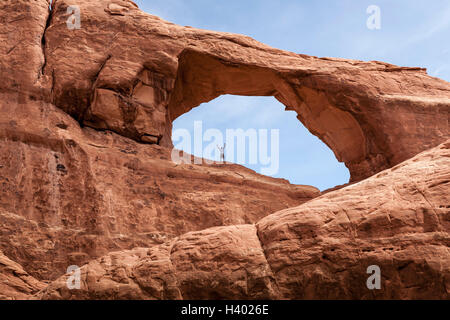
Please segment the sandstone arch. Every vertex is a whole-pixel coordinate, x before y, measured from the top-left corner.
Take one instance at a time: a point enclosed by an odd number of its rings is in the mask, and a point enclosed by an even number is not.
[[[287,110],[297,111],[298,118],[309,130],[331,148],[340,162],[345,162],[351,173],[351,181],[359,181],[379,171],[397,164],[415,147],[403,145],[419,136],[431,141],[438,141],[448,135],[448,122],[449,112],[447,107],[448,99],[418,98],[410,96],[380,95],[378,88],[366,86],[365,80],[361,79],[362,84],[355,81],[362,76],[361,72],[354,70],[356,74],[340,74],[339,69],[328,72],[311,73],[305,70],[287,69],[277,69],[248,62],[237,63],[207,52],[188,48],[179,54],[178,72],[168,107],[168,126],[176,118],[202,103],[210,101],[223,94],[255,96],[273,96],[286,106]],[[426,133],[416,124],[422,118],[429,120],[442,110],[444,117],[430,125],[436,133]],[[405,77],[410,69],[390,70],[386,67],[385,73],[399,72],[399,76]],[[396,119],[389,115],[389,108],[396,109],[401,119]],[[406,118],[413,122],[415,126],[398,122]],[[376,72],[370,77],[375,78],[385,76],[380,72]]]
[[[368,62],[344,59],[320,58],[278,50],[241,35],[208,31],[179,26],[142,12],[130,1],[120,1],[120,14],[110,11],[110,1],[58,0],[53,3],[51,15],[43,36],[43,50],[33,50],[27,58],[31,61],[40,61],[44,52],[44,61],[37,77],[40,81],[21,83],[20,91],[41,93],[38,98],[52,103],[79,121],[83,126],[112,131],[140,142],[156,143],[170,148],[171,121],[182,113],[221,94],[273,95],[290,110],[295,110],[305,126],[331,148],[339,161],[345,162],[351,174],[351,181],[359,181],[405,160],[444,141],[449,136],[450,94],[448,82],[429,76],[424,69],[400,67],[386,63],[374,61]],[[66,8],[70,5],[80,5],[84,19],[83,30],[68,30],[65,23],[67,19]],[[43,14],[39,25],[44,25],[48,15]],[[17,54],[14,50],[11,57]]]
[[[273,96],[286,106],[286,110],[293,110],[297,112],[297,117],[313,134],[317,136],[331,148],[340,162],[352,163],[359,162],[367,157],[366,139],[360,125],[351,114],[332,105],[325,94],[307,87],[297,86],[281,73],[275,70],[249,64],[234,64],[212,55],[190,49],[182,51],[179,57],[179,65],[177,77],[168,107],[169,126],[178,117],[203,103],[208,102],[224,94],[248,96]]]
[[[69,264],[82,265],[114,251],[142,247],[152,248],[154,255],[148,255],[130,280],[131,293],[138,293],[143,286],[160,296],[159,288],[174,288],[172,280],[186,280],[185,285],[200,283],[205,273],[196,278],[189,268],[209,260],[210,256],[201,256],[195,261],[189,251],[211,244],[224,262],[224,270],[238,270],[234,261],[256,271],[257,285],[271,285],[273,277],[281,284],[274,297],[307,298],[376,298],[355,286],[353,281],[367,275],[355,263],[355,259],[372,264],[373,257],[392,275],[390,285],[380,298],[447,298],[449,285],[448,231],[449,199],[449,143],[433,148],[449,138],[450,87],[448,82],[429,76],[422,68],[403,68],[384,63],[312,57],[271,48],[245,36],[181,27],[142,12],[129,0],[74,0],[52,0],[52,11],[48,12],[49,0],[5,0],[0,5],[0,30],[0,69],[5,79],[0,85],[0,250],[6,257],[6,269],[0,271],[0,280],[16,280],[14,291],[7,285],[8,297],[36,292],[42,286],[25,274],[47,282],[62,275]],[[309,129],[324,140],[349,167],[354,182],[387,168],[392,167],[363,182],[323,196],[314,187],[290,185],[287,181],[257,175],[242,167],[176,166],[170,161],[170,128],[173,118],[204,100],[226,92],[257,95],[274,95],[289,108],[296,111]],[[83,30],[67,30],[68,5],[80,5],[83,16]],[[169,275],[167,286],[146,287],[155,280],[148,276],[148,269]],[[225,284],[236,278],[210,264],[212,285],[220,274]],[[104,278],[100,259],[100,274],[107,283],[92,281],[110,297],[112,282]],[[187,246],[178,246],[178,252],[172,252],[169,245],[182,235]],[[248,285],[248,272],[233,273],[240,284]],[[53,288],[66,288],[63,282],[55,282],[46,292],[54,299]],[[217,243],[230,238],[239,240],[231,248]],[[331,297],[323,289],[337,287],[344,289]],[[308,278],[292,283],[292,270]],[[198,242],[191,243],[191,231],[198,231]],[[171,268],[171,253],[175,253],[175,275]],[[95,290],[81,293],[88,297],[101,291]],[[205,241],[203,228],[214,242]],[[226,236],[217,237],[218,225]],[[236,236],[236,225],[245,225]],[[176,297],[171,290],[163,298]],[[342,278],[333,280],[338,271]]]

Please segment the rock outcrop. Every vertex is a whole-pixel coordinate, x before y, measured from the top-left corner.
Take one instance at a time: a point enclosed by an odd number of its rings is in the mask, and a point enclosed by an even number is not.
[[[220,227],[189,233],[157,247],[109,254],[82,267],[82,285],[80,290],[67,290],[67,275],[54,282],[35,297],[44,299],[209,299],[448,299],[450,284],[450,171],[450,140],[445,144],[425,152],[397,166],[359,183],[314,199],[300,206],[275,213],[252,225],[243,225]],[[373,265],[380,266],[382,278],[381,290],[370,291],[366,286],[367,268]]]
[[[0,248],[9,257],[23,266],[30,274],[41,279],[52,279],[64,273],[68,265],[80,265],[115,250],[158,244],[187,232],[217,226],[253,223],[275,211],[295,206],[320,195],[320,191],[314,187],[291,185],[288,181],[263,176],[238,165],[202,165],[176,164],[171,161],[171,150],[155,145],[140,144],[111,132],[98,132],[89,128],[81,129],[78,123],[64,112],[50,104],[40,101],[15,99],[8,95],[0,95],[0,147],[2,151],[0,155]]]
[[[3,0],[0,4],[0,19],[1,23],[0,30],[0,73],[2,77],[0,84],[0,90],[10,92],[23,92],[28,96],[42,97],[44,82],[44,68],[46,64],[46,58],[44,54],[45,40],[44,36],[46,28],[48,27],[47,23],[50,13],[49,8],[50,0],[44,0],[28,1],[26,0]]]
[[[424,69],[400,67],[381,62],[312,57],[274,49],[245,36],[181,27],[140,11],[131,0],[33,0],[4,0],[0,5],[0,71],[3,78],[0,89],[0,298],[23,298],[34,294],[49,281],[56,280],[35,297],[44,298],[135,298],[154,299],[269,298],[447,298],[449,289],[448,206],[450,84],[428,75]],[[298,115],[299,120],[334,151],[336,157],[350,168],[352,186],[322,195],[315,187],[290,185],[288,181],[266,177],[236,165],[177,165],[171,161],[171,121],[194,108],[223,94],[273,96]],[[373,293],[364,288],[367,263],[378,263],[383,271],[384,290]],[[62,276],[69,265],[83,265],[83,289],[74,293],[64,288]],[[68,26],[80,9],[80,28]]]
[[[47,286],[47,284],[39,281],[31,276],[26,272],[23,269],[20,265],[12,261],[0,251],[0,300],[25,299],[43,289]]]
[[[2,40],[5,58],[0,64],[1,71],[8,75],[1,87],[8,90],[18,90],[52,103],[72,116],[84,125],[103,130],[107,129],[139,141],[171,147],[171,128],[173,120],[200,104],[211,100],[223,94],[274,96],[290,110],[295,110],[301,122],[333,150],[339,161],[345,162],[351,173],[351,181],[358,181],[399,163],[418,153],[445,141],[448,131],[450,92],[447,82],[427,75],[425,69],[400,67],[377,61],[368,62],[307,56],[274,49],[245,36],[200,30],[188,27],[181,27],[140,11],[132,1],[53,0],[51,12],[46,11],[48,0],[24,1],[8,1],[3,4],[1,18],[6,22]],[[72,6],[79,6],[81,29],[69,29],[66,22],[73,17]]]
[[[44,74],[48,83],[46,87],[47,99],[85,125],[100,129],[108,129],[139,141],[155,142],[165,146],[171,146],[171,124],[174,119],[201,104],[224,94],[274,96],[290,110],[295,110],[303,124],[331,148],[339,161],[345,162],[351,173],[351,181],[358,181],[399,163],[446,140],[448,133],[450,90],[447,82],[427,75],[424,69],[399,67],[381,62],[366,62],[341,59],[319,58],[286,52],[271,48],[245,36],[207,31],[178,26],[142,12],[130,1],[55,0],[50,21],[45,33],[45,63]],[[68,31],[66,23],[68,18],[67,9],[71,5],[80,5],[82,29]],[[121,15],[111,14],[110,6],[124,8]]]

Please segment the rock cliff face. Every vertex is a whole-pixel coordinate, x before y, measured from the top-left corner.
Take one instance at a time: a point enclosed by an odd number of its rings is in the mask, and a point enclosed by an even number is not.
[[[110,251],[157,244],[190,231],[226,225],[253,223],[275,211],[295,206],[320,195],[319,190],[313,187],[290,185],[288,181],[261,176],[250,170],[237,165],[177,165],[171,161],[171,150],[155,145],[141,144],[110,132],[100,132],[87,128],[81,129],[78,123],[65,113],[52,105],[41,101],[25,100],[17,103],[11,96],[1,95],[0,100],[0,148],[0,215],[2,223],[0,230],[0,247],[8,257],[21,264],[33,275],[45,279],[52,279],[60,275],[70,265],[81,265]]]
[[[2,12],[6,32],[2,34],[3,51],[7,58],[0,64],[8,78],[1,86],[6,89],[27,92],[59,107],[84,125],[103,130],[107,129],[138,141],[171,146],[171,122],[179,116],[202,103],[209,101],[223,94],[274,96],[290,110],[296,110],[300,121],[334,151],[339,161],[345,162],[351,173],[352,181],[359,181],[444,141],[448,132],[449,103],[450,93],[447,82],[428,76],[424,69],[399,67],[376,61],[369,62],[313,57],[276,50],[245,36],[207,31],[178,26],[142,12],[130,1],[53,0],[51,13],[47,12],[48,0],[14,1],[4,1]],[[67,25],[71,12],[68,7],[79,5],[81,17],[81,28],[70,30]]]
[[[385,63],[314,57],[273,49],[245,36],[180,27],[143,12],[131,1],[54,0],[51,5],[48,0],[4,0],[0,5],[0,69],[3,80],[0,84],[0,257],[0,298],[27,298],[46,286],[45,282],[55,280],[34,298],[112,298],[178,299],[241,298],[449,298],[449,147],[450,83],[429,76],[424,69],[399,67]],[[172,120],[194,108],[223,94],[273,96],[298,115],[299,120],[333,150],[338,160],[346,163],[354,185],[322,195],[315,187],[290,185],[286,180],[267,178],[237,165],[177,165],[170,160]],[[83,265],[83,289],[74,292],[65,288],[63,274],[69,265]],[[384,286],[380,292],[368,291],[365,285],[366,269],[371,263],[381,266]],[[67,28],[75,5],[80,9],[80,29]]]
[[[317,198],[302,205],[272,214],[253,225],[219,227],[186,234],[154,248],[112,253],[82,267],[82,286],[80,290],[67,290],[67,276],[60,278],[38,294],[36,298],[51,299],[183,299],[281,299],[428,299],[448,299],[450,284],[450,193],[450,140],[445,144],[430,150],[364,181]],[[366,286],[367,268],[372,265],[380,266],[382,278],[381,290],[369,291]]]
[[[31,295],[46,287],[46,284],[32,277],[18,264],[12,261],[0,251],[0,300],[23,299],[27,299]]]

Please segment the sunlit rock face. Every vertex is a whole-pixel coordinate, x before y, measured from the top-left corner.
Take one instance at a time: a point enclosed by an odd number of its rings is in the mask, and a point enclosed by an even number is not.
[[[395,167],[357,184],[330,193],[299,206],[272,214],[253,224],[212,228],[187,234],[150,249],[138,249],[113,253],[84,265],[81,271],[83,286],[80,290],[68,290],[66,284],[68,276],[61,277],[34,297],[43,299],[289,299],[449,299],[450,253],[448,248],[450,224],[450,172],[450,139],[447,143],[425,152]],[[382,274],[380,290],[370,291],[367,286],[369,266],[377,266]],[[111,296],[112,288],[121,288]]]
[[[350,171],[352,181],[358,181],[401,162],[420,152],[443,142],[448,134],[450,92],[447,82],[429,76],[422,68],[404,68],[384,63],[313,57],[274,49],[245,36],[194,29],[178,26],[142,12],[130,1],[73,1],[57,0],[45,35],[45,64],[43,71],[47,84],[46,88],[50,101],[85,125],[100,129],[108,129],[135,140],[170,146],[171,124],[174,119],[202,103],[209,101],[223,94],[262,96],[274,96],[290,110],[295,110],[301,122],[332,149],[339,161],[345,162]],[[68,30],[66,23],[68,19],[67,8],[71,5],[80,5],[82,18],[80,29]],[[35,50],[37,57],[42,57],[42,50]]]
[[[273,49],[245,36],[180,27],[143,12],[131,1],[53,0],[51,12],[47,0],[5,0],[0,5],[0,68],[3,80],[0,84],[0,263],[0,298],[95,299],[99,298],[188,299],[233,298],[267,299],[290,298],[448,298],[449,278],[449,144],[450,84],[427,75],[425,69],[397,67],[386,63],[312,57]],[[296,111],[301,122],[333,150],[338,160],[348,165],[354,185],[322,195],[315,187],[290,185],[286,180],[268,178],[236,165],[177,165],[171,161],[171,122],[194,107],[224,94],[276,97],[289,110]],[[369,293],[365,284],[367,264],[378,264],[383,272],[384,290]],[[83,289],[74,293],[65,287],[63,274],[69,265],[82,265]],[[73,6],[79,6],[80,28],[67,27],[75,20]]]
[[[0,145],[2,151],[0,155],[0,247],[8,257],[19,263],[34,276],[45,279],[58,277],[70,265],[80,265],[114,250],[129,249],[140,246],[147,247],[158,244],[187,232],[217,226],[253,223],[276,211],[298,205],[320,195],[320,190],[311,186],[292,185],[286,180],[263,176],[249,169],[234,164],[220,165],[175,164],[171,159],[171,149],[156,145],[143,144],[108,131],[99,131],[86,127],[82,129],[74,119],[50,103],[22,98],[22,102],[15,101],[15,96],[0,94]]]

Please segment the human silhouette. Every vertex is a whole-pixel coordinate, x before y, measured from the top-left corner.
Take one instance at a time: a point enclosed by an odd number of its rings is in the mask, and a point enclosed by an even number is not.
[[[220,152],[220,158],[222,163],[226,162],[225,161],[225,154],[226,142],[223,147],[218,146],[220,145],[217,146]]]

